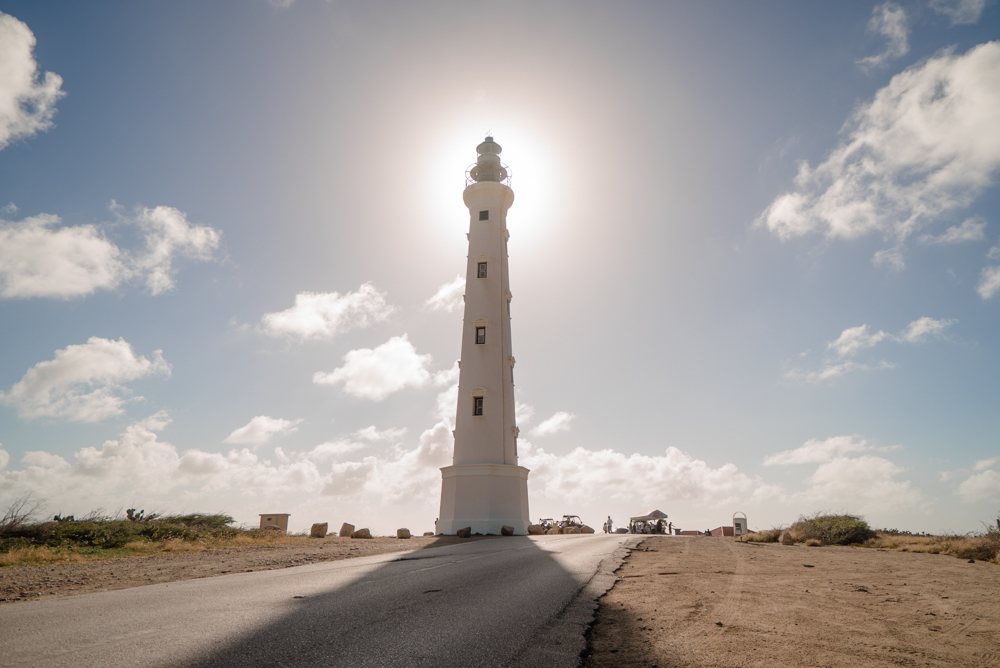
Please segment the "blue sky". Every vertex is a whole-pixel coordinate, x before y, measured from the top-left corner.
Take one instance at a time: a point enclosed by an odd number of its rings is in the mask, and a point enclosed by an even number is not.
[[[760,528],[824,510],[862,513],[875,525],[934,531],[973,531],[1000,510],[1000,189],[1000,8],[977,0],[885,3],[506,3],[272,3],[3,3],[0,7],[0,402],[0,506],[29,491],[53,514],[138,506],[163,511],[228,511],[247,523],[263,512],[291,512],[293,529],[324,521],[428,530],[437,512],[441,466],[449,464],[462,313],[458,278],[465,263],[464,172],[487,131],[503,146],[516,196],[508,221],[522,462],[528,468],[531,517],[578,513],[593,524],[661,508],[685,528],[717,526],[741,510]]]

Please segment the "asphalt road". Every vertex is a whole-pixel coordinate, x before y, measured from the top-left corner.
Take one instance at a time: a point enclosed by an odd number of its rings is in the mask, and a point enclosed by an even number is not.
[[[598,597],[608,589],[633,537],[617,535],[585,535],[505,538],[261,572],[237,574],[9,605],[0,607],[0,666],[251,666],[574,666],[583,647],[583,635]]]

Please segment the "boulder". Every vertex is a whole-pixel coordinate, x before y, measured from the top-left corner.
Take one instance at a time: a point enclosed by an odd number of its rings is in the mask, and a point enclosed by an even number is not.
[[[328,531],[328,523],[314,523],[311,528],[310,533],[310,537],[319,538],[323,538],[327,535]]]
[[[587,534],[594,534],[595,530],[591,527],[587,525],[585,525],[580,528],[580,533]]]
[[[472,534],[471,527],[460,528],[456,533],[456,536],[460,538],[469,538]]]
[[[339,532],[339,537],[351,537],[351,536],[355,529],[355,525],[344,522]]]
[[[407,539],[411,538],[411,532],[406,528],[397,529],[396,535],[398,539]]]
[[[786,530],[781,532],[779,539],[779,542],[783,545],[794,545],[795,541],[791,535],[789,531]]]
[[[527,531],[529,535],[541,535],[545,533],[545,529],[540,525],[534,524],[529,524]]]
[[[501,536],[514,536],[514,527],[507,525],[503,525],[501,528]]]
[[[368,539],[372,538],[371,531],[367,528],[364,528],[353,531],[350,536],[350,537],[354,539]]]
[[[425,537],[432,537],[435,535],[433,531],[427,531],[423,533],[424,538]]]
[[[560,528],[556,526],[554,526],[544,532],[548,535],[558,535],[562,532]]]

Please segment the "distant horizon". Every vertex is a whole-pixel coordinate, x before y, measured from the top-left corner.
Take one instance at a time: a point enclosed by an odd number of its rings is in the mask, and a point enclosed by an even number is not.
[[[441,468],[452,463],[466,252],[465,173],[487,133],[502,146],[515,198],[507,218],[519,463],[527,468],[530,519],[576,513],[595,528],[658,508],[684,529],[725,526],[739,510],[754,528],[772,528],[818,512],[860,514],[874,527],[940,534],[979,531],[1000,513],[1000,194],[1000,6],[980,0],[919,0],[857,4],[572,2],[493,4],[276,2],[43,4],[14,0],[0,11],[0,458],[0,510],[25,493],[45,501],[45,516],[131,506],[153,512],[224,512],[251,526],[259,513],[289,512],[293,531],[348,521],[384,534],[431,531],[440,508]]]

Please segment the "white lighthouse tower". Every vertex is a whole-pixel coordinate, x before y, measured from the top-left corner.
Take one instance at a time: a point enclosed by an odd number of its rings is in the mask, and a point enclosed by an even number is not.
[[[473,533],[500,534],[502,525],[513,527],[515,534],[525,535],[529,522],[527,488],[528,469],[518,465],[513,378],[514,359],[511,344],[509,287],[506,214],[514,199],[507,170],[500,162],[501,147],[489,136],[477,148],[477,163],[468,171],[468,184],[462,196],[470,214],[463,328],[453,464],[442,469],[442,493],[437,532],[448,535],[468,526]]]

